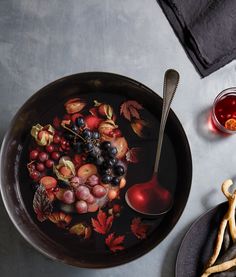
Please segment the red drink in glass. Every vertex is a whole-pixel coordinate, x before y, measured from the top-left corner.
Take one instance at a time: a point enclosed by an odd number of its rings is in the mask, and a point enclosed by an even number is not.
[[[236,133],[236,87],[234,88],[230,88],[223,91],[216,97],[213,105],[212,112],[212,117],[211,115],[213,125],[216,129],[220,131],[228,134],[232,134]]]

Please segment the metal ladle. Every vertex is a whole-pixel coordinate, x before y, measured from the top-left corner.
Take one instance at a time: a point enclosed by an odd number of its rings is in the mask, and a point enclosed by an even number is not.
[[[165,127],[169,112],[171,103],[175,94],[179,81],[179,73],[172,69],[170,69],[165,72],[164,80],[163,93],[163,102],[161,120],[158,139],[156,155],[154,169],[152,178],[148,182],[135,184],[128,189],[125,196],[125,199],[128,205],[134,210],[142,214],[152,216],[156,216],[164,214],[168,212],[171,208],[173,204],[173,198],[170,192],[165,188],[161,186],[158,182],[158,172],[160,159]]]

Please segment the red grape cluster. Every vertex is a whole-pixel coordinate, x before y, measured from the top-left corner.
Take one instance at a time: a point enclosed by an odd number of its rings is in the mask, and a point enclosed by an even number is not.
[[[70,182],[71,188],[71,189],[66,190],[63,194],[62,201],[66,204],[71,204],[75,203],[75,207],[78,213],[80,214],[88,212],[89,208],[91,206],[96,204],[98,200],[102,198],[107,194],[107,190],[104,186],[100,185],[99,184],[99,180],[98,176],[94,175],[93,175],[88,178],[88,179],[85,184],[79,177],[73,177]]]
[[[53,143],[44,147],[44,151],[42,151],[37,148],[30,151],[30,163],[28,164],[28,168],[30,173],[30,177],[35,181],[36,181],[43,175],[44,175],[47,169],[51,169],[53,166],[54,162],[56,162],[59,160],[61,156],[61,152],[64,152],[70,150],[69,142],[64,138],[59,136],[58,134],[55,134],[53,138]]]
[[[75,203],[75,207],[78,213],[80,214],[88,212],[89,206],[95,204],[98,200],[102,198],[107,194],[107,190],[104,186],[99,184],[99,180],[98,176],[94,175],[93,175],[88,178],[86,184],[82,182],[81,178],[77,177],[72,178],[71,183],[73,190],[69,189],[64,192],[63,197],[62,199],[64,203],[69,204]]]

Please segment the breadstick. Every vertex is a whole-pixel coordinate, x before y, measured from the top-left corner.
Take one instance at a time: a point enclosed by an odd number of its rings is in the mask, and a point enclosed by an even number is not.
[[[212,274],[214,273],[218,273],[224,271],[225,271],[235,266],[236,266],[236,258],[233,259],[228,261],[208,268],[201,276],[202,277],[207,277]]]
[[[229,193],[229,187],[233,184],[232,180],[226,180],[222,185],[222,190],[224,194],[228,200],[229,204],[229,208],[225,215],[224,215],[223,219],[220,224],[217,237],[215,248],[212,256],[208,262],[206,268],[208,268],[213,265],[218,257],[219,254],[222,246],[224,233],[228,222],[232,215],[234,211],[236,203],[236,198],[234,194],[233,195]],[[233,223],[229,225],[229,226],[231,237],[234,232],[233,225]]]
[[[233,242],[236,240],[236,234],[235,217],[235,205],[233,205],[228,208],[232,210],[229,213],[229,224],[230,232]],[[231,198],[236,197],[236,191],[235,191],[231,194],[229,191],[230,186],[234,184],[233,183],[232,180],[229,179],[225,181],[222,186],[222,190],[224,194],[228,200],[229,202]]]
[[[217,239],[213,254],[211,258],[209,260],[206,267],[207,268],[211,267],[215,262],[217,259],[220,252],[223,241],[223,238],[226,226],[227,226],[227,219],[225,218],[224,217],[220,225],[217,237]]]
[[[220,226],[218,232],[216,245],[212,256],[208,262],[205,272],[203,273],[201,277],[206,277],[212,274],[212,273],[221,272],[226,270],[236,265],[236,258],[232,260],[222,263],[218,265],[212,266],[215,262],[218,257],[222,247],[223,239],[225,230],[227,226],[228,223],[229,225],[230,234],[231,236],[233,241],[235,241],[236,239],[235,215],[236,201],[236,191],[235,191],[231,194],[229,191],[230,186],[233,184],[232,180],[226,180],[222,185],[222,191],[228,200],[229,206],[228,210],[227,211],[220,224]]]

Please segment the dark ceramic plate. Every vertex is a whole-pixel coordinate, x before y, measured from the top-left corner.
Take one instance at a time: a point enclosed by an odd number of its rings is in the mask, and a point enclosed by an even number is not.
[[[137,81],[115,74],[94,72],[77,74],[60,79],[48,85],[32,96],[17,113],[11,124],[3,142],[1,156],[1,190],[5,206],[13,223],[26,240],[38,250],[49,257],[58,260],[77,266],[94,268],[114,266],[128,262],[145,254],[157,245],[165,238],[175,225],[180,217],[186,204],[190,189],[192,173],[192,165],[190,149],[184,130],[174,112],[170,111],[165,134],[159,177],[161,184],[170,190],[174,197],[174,202],[172,210],[165,215],[155,218],[141,218],[152,226],[145,239],[141,240],[132,235],[127,226],[131,219],[140,216],[129,208],[124,201],[124,194],[128,187],[134,183],[146,181],[151,177],[154,162],[158,128],[160,120],[162,104],[162,99],[151,90]],[[149,130],[149,139],[144,141],[134,135],[129,135],[131,130],[129,122],[122,119],[119,123],[130,145],[141,146],[145,157],[144,161],[138,164],[129,166],[128,171],[127,184],[120,196],[123,207],[123,214],[112,227],[112,232],[125,234],[125,250],[112,253],[105,247],[104,237],[95,233],[89,241],[85,241],[66,235],[50,223],[38,223],[32,208],[32,193],[26,169],[26,162],[28,155],[27,148],[31,126],[38,123],[45,124],[56,115],[67,100],[75,97],[79,97],[91,102],[93,99],[110,104],[119,115],[120,104],[128,100],[135,100],[142,104],[144,113],[153,126]],[[85,215],[82,220],[89,220]]]
[[[181,244],[177,258],[176,265],[176,277],[196,277],[201,276],[204,266],[212,254],[217,233],[219,225],[227,209],[227,202],[224,202],[204,214],[194,222],[185,236]]]

